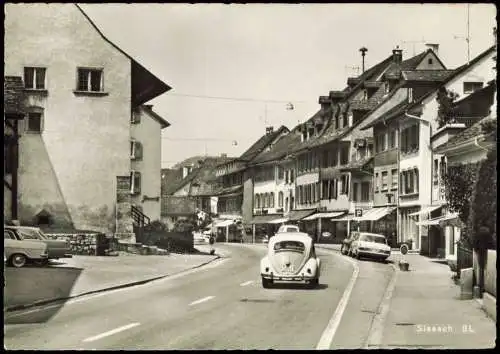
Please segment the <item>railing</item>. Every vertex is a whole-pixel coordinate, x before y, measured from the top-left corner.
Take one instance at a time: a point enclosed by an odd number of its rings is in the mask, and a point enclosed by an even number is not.
[[[141,211],[136,207],[132,205],[131,209],[132,217],[135,225],[141,227],[143,227],[150,224],[150,218]]]
[[[457,279],[458,277],[459,279],[461,270],[464,269],[473,267],[473,251],[463,247],[459,245],[457,248]]]

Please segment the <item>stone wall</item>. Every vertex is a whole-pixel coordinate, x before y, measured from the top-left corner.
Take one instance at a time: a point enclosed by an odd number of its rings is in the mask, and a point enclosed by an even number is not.
[[[97,233],[85,234],[79,233],[77,234],[46,234],[47,238],[53,239],[69,241],[70,245],[71,254],[76,255],[97,255],[104,252],[99,252],[105,244],[105,235]]]

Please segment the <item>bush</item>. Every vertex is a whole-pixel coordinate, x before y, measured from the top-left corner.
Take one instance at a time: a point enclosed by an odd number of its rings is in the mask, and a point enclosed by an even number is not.
[[[489,152],[486,159],[481,164],[472,197],[467,228],[472,237],[473,247],[477,249],[496,249],[496,244],[497,198],[497,184],[496,165],[497,155],[495,146],[493,150]]]

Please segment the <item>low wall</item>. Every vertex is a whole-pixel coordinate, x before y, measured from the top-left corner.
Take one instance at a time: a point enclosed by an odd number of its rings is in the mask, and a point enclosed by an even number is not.
[[[485,271],[485,291],[492,295],[496,298],[496,290],[497,270],[496,266],[497,254],[497,250],[488,250],[486,270]]]
[[[70,245],[71,254],[76,255],[104,255],[105,251],[108,247],[109,243],[104,234],[98,233],[91,233],[85,234],[79,233],[75,234],[69,233],[70,234],[62,233],[46,234],[47,238],[54,239],[69,241]]]
[[[170,252],[181,253],[187,253],[194,252],[194,240],[193,236],[191,232],[180,232],[154,231],[150,231],[144,230],[142,233],[138,234],[137,242],[141,243],[148,246],[156,246],[159,248],[166,250]]]

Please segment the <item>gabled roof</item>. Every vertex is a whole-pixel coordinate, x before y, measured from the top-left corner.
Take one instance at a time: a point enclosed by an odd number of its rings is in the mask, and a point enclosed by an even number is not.
[[[74,4],[78,10],[82,13],[85,18],[90,24],[104,40],[126,57],[132,61],[132,76],[142,76],[146,80],[152,84],[145,88],[143,83],[138,80],[136,82],[132,82],[132,100],[134,105],[140,105],[167,91],[171,90],[171,87],[158,78],[123,50],[105,36],[98,27],[78,4]]]
[[[428,49],[417,55],[403,61],[399,64],[394,62],[391,65],[384,74],[387,78],[399,79],[403,71],[410,71],[415,70],[425,57],[429,53],[434,53],[435,56],[444,69],[446,69],[446,67],[439,58],[433,51],[432,49]]]
[[[441,82],[445,80],[449,75],[453,74],[454,70],[415,70],[411,71],[402,71],[402,76],[405,81],[434,82]]]
[[[279,129],[270,133],[264,135],[260,138],[249,148],[237,159],[250,162],[280,135],[286,132],[289,132],[288,128],[282,125]]]
[[[142,105],[142,106],[151,116],[154,119],[159,123],[160,123],[162,129],[165,128],[166,128],[171,125],[171,124],[155,112],[154,112],[152,108],[154,106],[150,105]]]
[[[476,137],[479,137],[486,133],[483,128],[483,123],[494,122],[496,123],[496,117],[487,116],[474,124],[470,127],[459,133],[451,138],[445,143],[436,148],[434,151],[439,154],[444,152],[449,149],[460,145]]]

